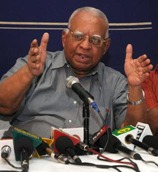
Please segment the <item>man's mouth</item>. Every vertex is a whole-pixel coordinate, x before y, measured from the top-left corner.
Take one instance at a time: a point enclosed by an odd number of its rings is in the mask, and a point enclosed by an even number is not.
[[[90,55],[82,53],[78,53],[78,55],[84,58],[89,58],[90,56]]]
[[[90,60],[90,56],[83,54],[78,54],[79,58],[79,60],[85,61],[86,62]]]

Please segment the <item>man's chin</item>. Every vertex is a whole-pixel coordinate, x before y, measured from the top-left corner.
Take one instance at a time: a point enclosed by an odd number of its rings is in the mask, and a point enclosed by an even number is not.
[[[95,67],[96,66],[90,66],[87,65],[83,66],[76,66],[72,67],[76,73],[87,73],[87,74],[92,72]]]

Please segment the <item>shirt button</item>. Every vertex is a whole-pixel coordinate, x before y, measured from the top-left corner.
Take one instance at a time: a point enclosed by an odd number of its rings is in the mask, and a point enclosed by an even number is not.
[[[72,120],[68,120],[69,123],[72,123]]]
[[[75,104],[77,104],[77,101],[72,102]]]

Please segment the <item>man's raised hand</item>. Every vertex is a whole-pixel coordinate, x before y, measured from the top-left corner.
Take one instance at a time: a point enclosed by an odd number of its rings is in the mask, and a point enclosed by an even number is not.
[[[38,76],[43,73],[44,67],[46,60],[47,49],[47,45],[49,40],[49,35],[48,33],[44,33],[42,37],[40,45],[38,45],[38,43],[36,39],[35,39],[31,42],[31,46],[30,47],[28,60],[27,64],[29,69],[32,74],[32,75],[37,76]]]

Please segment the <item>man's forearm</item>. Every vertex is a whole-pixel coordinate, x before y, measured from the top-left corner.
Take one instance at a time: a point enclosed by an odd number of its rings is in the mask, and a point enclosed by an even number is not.
[[[147,122],[150,126],[151,130],[152,130],[153,134],[158,133],[158,108],[154,108],[152,109],[148,109],[147,114]]]
[[[146,122],[146,109],[145,105],[143,92],[141,88],[142,87],[136,86],[138,87],[129,87],[128,99],[127,104],[127,112],[126,117],[124,123],[124,125],[136,125],[138,121],[139,122]]]
[[[20,104],[23,98],[31,83],[34,77],[29,70],[27,64],[20,69],[20,70],[15,73],[10,77],[1,82],[0,87],[0,113],[3,114],[10,114],[16,111]]]

